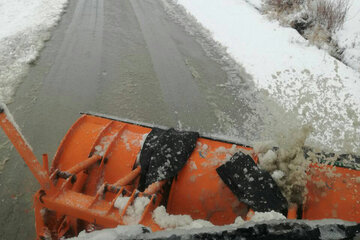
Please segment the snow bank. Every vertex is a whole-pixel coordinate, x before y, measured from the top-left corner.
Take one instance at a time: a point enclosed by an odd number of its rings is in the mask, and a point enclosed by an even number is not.
[[[349,11],[342,30],[338,31],[335,37],[340,47],[345,48],[343,55],[343,60],[350,66],[360,72],[360,1],[355,0],[350,1],[350,6]]]
[[[314,130],[308,140],[309,144],[332,150],[360,152],[360,94],[360,73],[347,66],[328,55],[325,51],[309,45],[308,41],[302,38],[295,29],[282,27],[276,22],[271,22],[257,10],[256,6],[259,2],[249,4],[250,1],[228,0],[224,1],[210,0],[178,0],[179,3],[213,34],[213,38],[227,48],[227,52],[252,75],[257,87],[268,92],[270,98],[290,112],[304,124],[312,125]],[[285,131],[286,121],[282,115],[274,111],[273,115],[278,115],[268,128],[276,127],[278,131]],[[278,127],[274,125],[280,123]]]
[[[50,39],[50,31],[52,27],[56,25],[60,18],[61,14],[66,6],[68,0],[0,0],[0,89],[0,102],[9,103],[13,100],[12,98],[15,93],[15,89],[21,81],[21,79],[26,73],[30,64],[36,59],[46,40]]]

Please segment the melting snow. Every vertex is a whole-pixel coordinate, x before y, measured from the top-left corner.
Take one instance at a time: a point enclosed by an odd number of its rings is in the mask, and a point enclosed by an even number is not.
[[[10,103],[17,87],[21,81],[21,79],[27,72],[30,63],[36,60],[40,50],[44,47],[44,42],[50,38],[50,29],[55,26],[59,20],[68,0],[0,0],[0,89],[0,102]]]

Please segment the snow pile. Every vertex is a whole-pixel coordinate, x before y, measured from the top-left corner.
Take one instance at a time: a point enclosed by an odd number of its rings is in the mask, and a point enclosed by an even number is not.
[[[280,213],[273,211],[269,211],[271,212],[255,212],[255,213],[251,219],[251,221],[258,222],[274,220],[281,220],[286,219],[286,217]]]
[[[141,219],[141,218],[146,206],[150,203],[150,199],[146,197],[136,197],[134,201],[131,205],[129,205],[124,216],[124,223],[129,224],[137,224]],[[125,197],[119,196],[116,200],[114,206],[119,209],[120,214],[121,213],[130,199],[130,197]]]
[[[61,14],[66,6],[68,0],[0,0],[0,89],[0,102],[11,103],[16,88],[21,81],[21,79],[26,73],[30,64],[35,61],[46,40],[50,39],[50,31],[52,27],[56,25],[60,18]]]
[[[269,104],[276,104],[281,106],[302,124],[312,125],[314,129],[306,143],[328,149],[347,152],[360,152],[360,94],[360,73],[345,65],[332,57],[325,51],[310,45],[296,30],[280,26],[278,22],[270,22],[265,16],[261,15],[254,5],[246,1],[228,0],[224,1],[210,0],[178,0],[178,2],[206,28],[212,33],[213,39],[227,48],[227,53],[246,69],[247,73],[251,75],[258,88],[269,94]],[[285,122],[283,114],[274,109],[268,116],[273,121],[264,121],[265,129],[271,128],[275,131],[284,132],[288,130],[279,123]]]
[[[344,48],[343,57],[343,61],[350,66],[360,72],[360,1],[356,0],[350,1],[350,6],[348,14],[346,20],[342,29],[336,33],[335,37],[340,47]]]
[[[259,167],[269,172],[280,188],[285,197],[287,198],[288,202],[302,204],[307,180],[307,176],[306,171],[309,165],[309,161],[304,156],[303,148],[306,140],[310,132],[310,127],[304,127],[296,131],[297,130],[292,130],[293,135],[287,135],[279,138],[276,144],[278,147],[276,150],[272,148],[273,144],[263,143],[255,144],[254,151],[258,154],[259,160]]]
[[[103,229],[104,230],[95,231],[88,233],[85,230],[79,233],[78,237],[70,238],[68,239],[89,240],[109,240],[128,239],[133,239],[137,236],[144,233],[149,232],[151,231],[145,227],[141,225],[136,225],[126,226],[120,225],[115,228]]]
[[[199,219],[200,220],[194,220],[188,215],[169,215],[166,211],[165,207],[163,206],[159,206],[154,210],[153,214],[153,218],[157,225],[158,224],[161,228],[165,229],[184,228],[188,229],[195,228],[209,227],[213,226],[213,224],[207,221]]]
[[[176,233],[173,229],[182,230],[199,229],[203,228],[211,232],[211,229],[215,230],[219,226],[215,226],[211,223],[202,219],[194,220],[188,215],[169,215],[166,211],[165,206],[159,206],[153,213],[153,219],[161,228],[166,229],[162,232],[166,233],[168,229],[172,234]],[[151,230],[141,225],[133,225],[129,226],[117,226],[116,228],[104,229],[95,231],[88,233],[84,231],[80,232],[79,236],[70,239],[89,239],[94,240],[107,239],[111,240],[114,239],[143,239],[147,236],[143,234],[151,232]],[[247,226],[244,224],[249,223],[260,222],[287,219],[282,214],[272,211],[270,212],[255,212],[252,218],[249,222],[244,221],[241,217],[237,217],[234,222],[234,224],[226,225],[229,227],[238,227],[242,225]]]
[[[215,226],[210,222],[202,219],[194,220],[188,215],[169,215],[166,211],[165,206],[160,206],[154,210],[153,215],[154,220],[161,228],[166,229],[189,229],[209,227]],[[279,220],[286,219],[286,217],[280,213],[273,211],[268,212],[255,212],[251,220],[253,222],[258,222],[274,220]],[[247,223],[243,220],[241,216],[237,217],[232,225],[237,226]]]

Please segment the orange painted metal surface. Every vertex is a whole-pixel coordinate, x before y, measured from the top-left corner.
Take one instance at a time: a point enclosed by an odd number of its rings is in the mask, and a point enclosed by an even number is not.
[[[43,189],[49,189],[51,184],[50,184],[48,172],[41,165],[32,151],[29,145],[21,135],[13,124],[7,117],[3,109],[0,115],[0,124],[5,133],[13,144],[16,149],[27,165],[32,173],[38,181]]]
[[[306,199],[303,210],[303,218],[311,220],[329,218],[335,218],[349,221],[360,222],[360,171],[340,167],[336,167],[325,165],[312,164],[308,173],[309,179],[307,186],[308,193]]]
[[[194,219],[204,219],[209,221],[216,225],[232,224],[237,216],[245,217],[249,208],[245,204],[241,203],[224,183],[217,174],[216,169],[228,159],[236,152],[240,150],[250,152],[250,148],[240,146],[202,138],[197,141],[197,146],[184,167],[172,184],[167,206],[167,211],[171,214],[188,214]]]
[[[250,219],[253,212],[246,204],[240,202],[218,176],[216,169],[238,151],[252,154],[252,148],[199,137],[196,147],[184,167],[173,180],[168,194],[164,194],[164,190],[169,183],[163,181],[154,183],[141,194],[136,190],[141,169],[135,162],[141,150],[141,145],[151,128],[84,114],[72,126],[62,141],[54,158],[49,172],[47,155],[43,156],[43,167],[38,161],[30,148],[4,113],[0,113],[0,124],[41,185],[41,189],[34,196],[36,228],[38,237],[49,237],[53,239],[72,236],[89,227],[106,228],[126,224],[125,218],[127,211],[138,197],[147,197],[151,200],[140,217],[139,223],[148,226],[154,231],[162,230],[152,219],[152,211],[161,204],[167,203],[166,207],[169,214],[188,214],[194,219],[205,219],[216,225],[232,224],[238,215],[245,219]],[[359,185],[359,171],[341,168],[332,168],[313,164],[309,171],[308,193],[303,208],[303,218],[308,219],[336,218],[360,222]],[[129,197],[123,209],[115,208],[116,198]],[[294,220],[297,216],[297,206],[291,206],[287,217]],[[257,157],[252,155],[256,163]]]
[[[289,209],[288,207],[288,211],[287,218],[290,219],[297,219],[297,217],[298,205],[296,204],[290,204]]]

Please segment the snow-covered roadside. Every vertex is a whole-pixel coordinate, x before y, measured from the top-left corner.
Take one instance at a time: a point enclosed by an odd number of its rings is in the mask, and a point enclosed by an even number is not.
[[[356,0],[349,1],[350,6],[348,14],[342,30],[338,31],[335,37],[340,47],[344,48],[345,50],[343,54],[343,58],[344,62],[353,68],[360,72],[360,1]]]
[[[16,88],[27,71],[30,64],[36,59],[46,40],[50,38],[50,31],[52,27],[56,25],[60,18],[63,11],[67,4],[68,0],[0,0],[0,89],[0,102],[9,103],[12,101]]]
[[[307,144],[323,147],[332,150],[360,152],[360,112],[359,108],[360,104],[360,73],[347,66],[330,56],[326,52],[308,44],[294,29],[282,27],[275,21],[271,22],[256,9],[259,5],[259,1],[233,0],[220,1],[214,0],[178,0],[178,2],[206,28],[213,34],[213,38],[227,48],[227,52],[252,76],[258,88],[268,91],[270,97],[289,111],[296,113],[304,124],[310,124],[314,130]],[[286,129],[278,129],[282,131]]]

